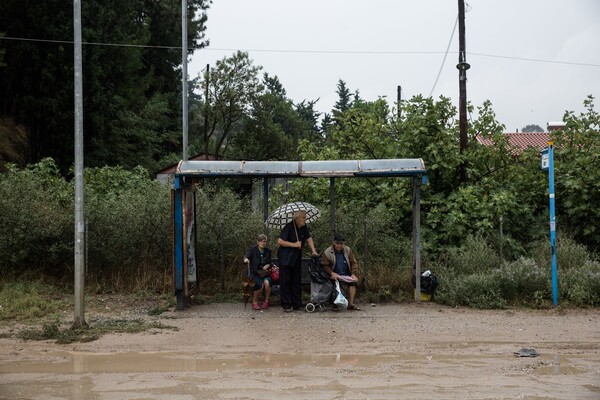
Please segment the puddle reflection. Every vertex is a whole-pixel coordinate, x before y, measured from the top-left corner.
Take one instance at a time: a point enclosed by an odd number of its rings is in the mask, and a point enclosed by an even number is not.
[[[308,365],[322,367],[370,366],[392,360],[398,360],[398,355],[364,355],[318,354],[314,355],[298,354],[270,354],[244,355],[228,358],[212,358],[198,357],[184,353],[140,353],[136,352],[114,353],[93,353],[63,352],[43,355],[47,361],[20,361],[0,365],[0,373],[93,373],[114,372],[118,373],[135,372],[171,372],[194,371],[210,371],[263,368],[291,368],[301,365]]]

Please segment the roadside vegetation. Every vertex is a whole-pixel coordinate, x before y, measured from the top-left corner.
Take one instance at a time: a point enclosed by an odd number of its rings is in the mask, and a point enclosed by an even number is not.
[[[68,331],[73,309],[74,244],[73,117],[72,113],[73,61],[62,45],[17,40],[3,41],[0,53],[0,190],[0,321],[25,326],[21,337],[88,340],[107,331],[165,328],[151,322],[173,306],[171,207],[170,188],[154,179],[155,172],[181,160],[180,52],[162,48],[180,37],[172,22],[181,17],[177,3],[132,1],[111,4],[90,0],[82,10],[83,19],[98,21],[84,32],[84,42],[128,43],[136,37],[136,47],[92,46],[84,54],[84,110],[85,152],[86,302],[92,315],[87,333]],[[428,172],[421,194],[421,271],[431,270],[441,282],[433,300],[441,304],[482,308],[552,307],[547,173],[540,170],[539,148],[519,149],[509,143],[489,101],[468,106],[467,148],[461,148],[457,111],[450,98],[416,96],[391,105],[385,98],[369,101],[339,78],[337,88],[338,99],[329,114],[315,111],[317,100],[292,101],[276,75],[264,71],[245,52],[237,51],[192,77],[189,83],[189,153],[233,160],[344,160],[422,158]],[[319,207],[323,214],[310,228],[319,251],[330,245],[333,231],[344,233],[361,266],[360,302],[403,302],[412,300],[412,180],[403,178],[339,178],[335,180],[335,215],[330,214],[330,179],[298,179],[270,187],[269,210],[289,201],[305,200]],[[600,302],[600,119],[591,94],[583,101],[584,113],[564,112],[564,128],[551,132],[555,153],[559,302],[564,307],[597,307]],[[260,195],[253,199],[251,182],[207,179],[196,185],[196,251],[200,279],[193,303],[241,301],[242,255],[260,233],[266,233],[273,249],[279,232],[264,229]],[[72,15],[68,2],[38,2],[23,14],[21,2],[11,0],[0,3],[0,24],[6,37],[69,38]],[[188,18],[190,50],[208,46],[205,35],[210,1],[191,0]],[[144,320],[136,322],[137,317],[114,318],[114,298],[120,310],[143,305]],[[492,145],[479,145],[479,138],[487,139]]]

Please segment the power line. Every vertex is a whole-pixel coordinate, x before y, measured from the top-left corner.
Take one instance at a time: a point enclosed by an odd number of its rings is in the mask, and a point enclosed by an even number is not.
[[[300,50],[278,49],[249,49],[188,47],[188,50],[215,51],[228,51],[233,52],[237,51],[271,53],[288,53],[311,54],[322,54],[379,55],[412,54],[420,55],[441,54],[459,54],[454,51],[449,52],[439,51],[369,51],[359,50],[355,51],[333,50]],[[600,67],[600,64],[575,62],[550,60],[498,55],[489,54],[483,53],[469,52],[470,56],[490,57],[494,58],[534,62],[556,64],[596,67]],[[180,50],[182,46],[150,45],[143,45],[119,43],[81,42],[84,45],[122,47],[167,49]],[[8,40],[38,42],[68,44],[73,44],[73,41],[54,40],[13,37],[6,37],[0,37],[0,40]]]
[[[600,64],[586,63],[573,62],[561,61],[549,60],[528,58],[522,57],[504,56],[488,54],[480,53],[469,52],[469,55],[474,55],[484,57],[488,57],[506,59],[518,60],[523,61],[527,61],[545,63],[559,64],[570,65],[587,66],[596,67],[600,67]]]
[[[458,22],[458,16],[457,18],[454,25],[446,51],[443,58],[442,63],[439,70],[433,86],[429,95],[429,97],[431,97],[434,91],[437,84],[447,57],[453,38]]]
[[[111,43],[89,42],[82,42],[82,44],[87,45],[105,46],[120,47],[150,48],[176,49],[180,50],[182,46],[169,46],[147,45],[126,44],[118,43]],[[37,42],[48,43],[69,44],[73,44],[73,41],[55,40],[43,39],[39,39],[16,37],[8,37],[0,37],[0,40],[9,40],[22,41]],[[194,49],[200,49],[199,47]]]

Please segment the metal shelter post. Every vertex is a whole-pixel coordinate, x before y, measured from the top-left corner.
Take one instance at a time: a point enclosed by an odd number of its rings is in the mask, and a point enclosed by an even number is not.
[[[336,229],[335,216],[336,212],[335,201],[335,178],[331,176],[330,181],[330,222],[331,238],[333,241],[333,238],[336,233],[337,227]]]
[[[182,196],[183,192],[181,185],[180,178],[176,177],[174,187],[172,194],[173,228],[173,284],[176,297],[176,310],[183,310],[184,306],[184,281],[183,277],[184,271],[184,250],[183,245],[184,241],[183,234],[184,229],[183,222],[183,200]]]
[[[265,177],[263,181],[263,222],[267,220],[268,216],[268,204],[269,190],[269,186],[268,177]]]
[[[413,242],[413,266],[415,277],[415,301],[420,303],[421,295],[421,290],[420,279],[421,275],[420,241],[420,197],[422,176],[415,176],[413,179]]]

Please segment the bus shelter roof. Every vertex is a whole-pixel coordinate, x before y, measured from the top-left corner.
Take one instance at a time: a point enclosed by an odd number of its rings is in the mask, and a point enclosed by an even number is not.
[[[413,159],[386,159],[352,160],[299,161],[229,161],[203,160],[181,161],[176,169],[175,176],[182,177],[315,177],[393,177],[427,175],[423,160],[419,158]]]

